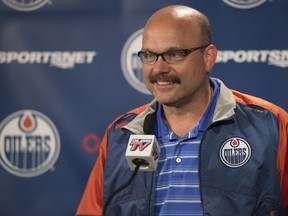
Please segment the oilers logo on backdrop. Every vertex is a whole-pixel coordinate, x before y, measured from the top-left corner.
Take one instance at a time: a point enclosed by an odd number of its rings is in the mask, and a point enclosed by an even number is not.
[[[51,169],[58,158],[60,151],[60,141],[58,131],[50,119],[41,113],[33,110],[23,110],[14,113],[5,118],[0,125],[0,163],[3,167],[5,169],[12,174],[21,177],[34,177],[42,174]]]
[[[1,1],[9,7],[15,10],[22,11],[31,11],[36,10],[47,4],[51,2],[51,0],[24,0],[26,1],[20,0],[3,0]]]
[[[245,140],[241,138],[230,138],[223,143],[220,149],[220,156],[221,160],[226,166],[234,168],[240,167],[247,163],[249,160],[251,156],[251,148],[248,142]]]
[[[143,29],[140,29],[130,36],[129,38],[126,42],[122,50],[121,57],[121,66],[124,76],[128,82],[133,88],[142,93],[146,94],[150,94],[150,93],[146,88],[143,79],[142,63],[141,62],[137,55],[138,51],[140,51],[142,44],[142,37]]]
[[[243,9],[247,9],[256,7],[262,4],[268,0],[224,0],[222,1],[229,5],[236,8]]]

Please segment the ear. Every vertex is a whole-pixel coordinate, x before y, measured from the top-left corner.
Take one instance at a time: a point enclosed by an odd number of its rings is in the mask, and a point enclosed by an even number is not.
[[[212,69],[216,60],[217,54],[217,48],[212,44],[211,44],[205,49],[204,54],[205,67],[206,71],[210,72]]]

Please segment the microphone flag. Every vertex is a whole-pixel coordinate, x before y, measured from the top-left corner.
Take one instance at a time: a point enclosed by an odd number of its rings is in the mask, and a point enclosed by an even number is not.
[[[157,166],[160,154],[160,148],[156,138],[155,135],[130,135],[130,136],[126,151],[126,158],[129,166],[132,171],[135,169],[137,163],[141,161],[142,164],[139,169],[139,170],[144,171],[155,171],[157,168]]]

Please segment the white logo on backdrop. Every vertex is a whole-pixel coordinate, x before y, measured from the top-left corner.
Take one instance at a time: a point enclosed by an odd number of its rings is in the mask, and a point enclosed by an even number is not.
[[[222,1],[229,5],[236,8],[243,9],[248,9],[256,7],[262,4],[268,0],[224,0]]]
[[[16,176],[23,177],[34,177],[42,174],[53,168],[53,166],[57,160],[60,152],[60,138],[57,129],[51,120],[46,116],[39,112],[32,110],[23,110],[14,113],[5,118],[0,125],[0,163],[5,170]]]
[[[8,64],[12,63],[25,64],[51,64],[49,65],[63,69],[69,69],[73,68],[77,64],[89,64],[93,63],[94,57],[98,54],[94,51],[75,51],[71,52],[65,51],[64,52],[60,51],[33,51],[27,52],[29,51],[22,51],[18,52],[14,51],[0,51],[0,64]]]
[[[24,0],[26,1],[20,0],[3,0],[1,1],[9,7],[15,10],[22,11],[31,11],[36,10],[47,4],[51,2],[51,0]]]
[[[234,61],[236,63],[265,63],[283,68],[287,68],[288,66],[288,50],[278,50],[274,49],[276,50],[235,50],[237,51],[229,50],[218,50],[217,59],[216,58],[216,63],[226,63],[230,61]]]
[[[150,93],[146,88],[143,79],[142,63],[141,62],[137,55],[137,52],[140,51],[142,44],[142,37],[143,29],[140,29],[130,36],[126,42],[122,50],[121,57],[121,66],[124,76],[130,85],[138,91],[145,94],[150,94]]]

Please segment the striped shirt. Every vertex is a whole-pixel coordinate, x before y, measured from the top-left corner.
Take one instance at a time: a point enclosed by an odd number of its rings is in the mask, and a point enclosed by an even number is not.
[[[154,208],[155,215],[170,216],[170,215],[179,216],[183,215],[198,216],[203,214],[201,200],[199,182],[199,149],[202,136],[208,125],[212,117],[219,94],[219,87],[215,82],[211,81],[214,86],[214,90],[212,99],[205,113],[201,119],[198,125],[182,137],[179,137],[168,128],[162,117],[161,105],[158,104],[157,114],[156,134],[161,150],[159,161],[156,173],[156,186]]]

